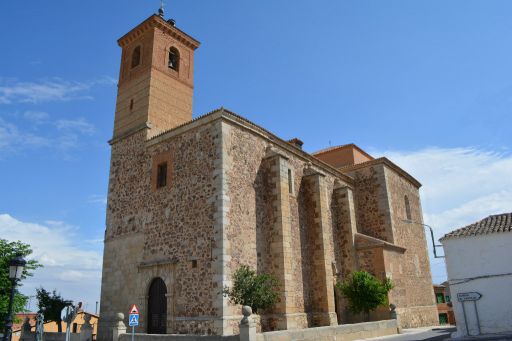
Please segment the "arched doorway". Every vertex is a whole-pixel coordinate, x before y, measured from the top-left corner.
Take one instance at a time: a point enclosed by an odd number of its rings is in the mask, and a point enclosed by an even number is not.
[[[166,334],[167,312],[167,300],[166,295],[167,291],[166,286],[164,282],[161,278],[155,278],[152,282],[149,289],[148,308],[148,317],[147,332],[150,334]]]

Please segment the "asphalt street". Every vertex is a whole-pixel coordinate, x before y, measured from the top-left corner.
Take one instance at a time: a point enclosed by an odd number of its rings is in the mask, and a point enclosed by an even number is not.
[[[427,329],[428,330],[423,329],[423,330],[414,329],[404,330],[402,334],[394,336],[390,336],[378,338],[367,339],[365,340],[378,341],[417,341],[424,340],[439,341],[444,340],[450,337],[451,333],[457,329],[453,327],[444,328],[439,326],[439,328]]]

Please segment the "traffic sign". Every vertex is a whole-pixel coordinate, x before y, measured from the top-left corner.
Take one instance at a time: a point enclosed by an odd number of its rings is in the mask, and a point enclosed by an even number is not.
[[[469,292],[465,293],[458,293],[457,296],[459,302],[470,301],[475,301],[479,300],[482,296],[480,293],[476,292]]]
[[[130,315],[136,314],[134,315],[139,315],[139,313],[138,309],[135,304],[133,304],[130,310]]]
[[[134,327],[139,325],[139,314],[130,314],[129,317],[129,326]]]

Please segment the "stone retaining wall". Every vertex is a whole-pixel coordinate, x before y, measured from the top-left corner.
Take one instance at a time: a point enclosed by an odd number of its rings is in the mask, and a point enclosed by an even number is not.
[[[162,335],[152,334],[142,334],[136,333],[134,337],[135,341],[239,341],[239,335],[224,336],[216,335],[191,335],[169,334]],[[132,335],[127,333],[128,334],[121,334],[118,341],[131,341]]]
[[[303,341],[314,340],[347,341],[377,337],[397,334],[398,327],[396,320],[383,320],[385,321],[370,322],[313,328],[294,330],[288,330],[269,332],[256,334],[256,341],[278,341],[299,340]],[[170,334],[166,335],[140,334],[135,334],[135,341],[240,341],[240,335],[225,336],[205,335],[206,336]],[[131,341],[131,334],[121,334],[118,341]]]
[[[370,322],[321,327],[298,330],[289,330],[270,332],[257,334],[257,341],[278,341],[299,340],[303,341],[314,340],[347,341],[370,338],[397,334],[398,326],[396,320],[383,320],[385,321]]]
[[[44,340],[47,341],[65,341],[66,339],[66,333],[64,332],[60,333],[56,332],[44,332]],[[20,341],[34,341],[36,338],[36,333],[34,332],[29,332],[31,333],[26,333],[21,335]],[[79,333],[71,333],[70,336],[70,341],[82,341],[81,337]]]

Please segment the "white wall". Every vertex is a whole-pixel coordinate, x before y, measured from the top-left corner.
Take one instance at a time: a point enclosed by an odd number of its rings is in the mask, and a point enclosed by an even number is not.
[[[467,336],[466,327],[461,303],[457,299],[457,294],[463,292],[479,292],[482,296],[481,300],[476,301],[482,334],[505,332],[512,332],[512,275],[471,280],[464,283],[457,284],[462,279],[480,276],[512,273],[512,233],[506,232],[486,235],[448,239],[443,242],[449,283],[457,327],[457,336]],[[478,334],[474,302],[465,302],[465,307],[470,335]]]

